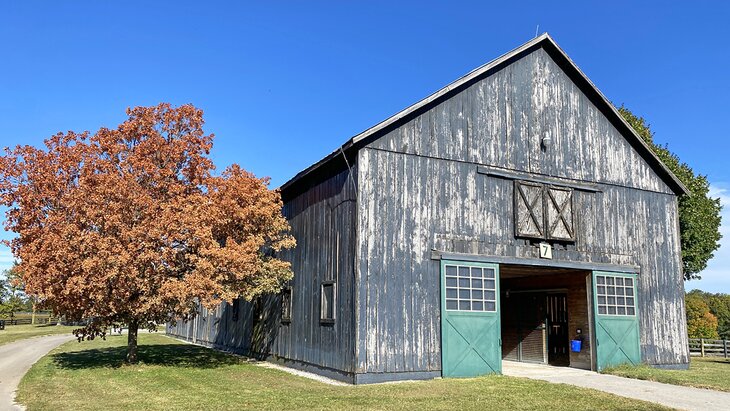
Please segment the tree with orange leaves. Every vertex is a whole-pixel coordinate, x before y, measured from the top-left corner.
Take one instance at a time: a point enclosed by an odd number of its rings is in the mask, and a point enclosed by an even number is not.
[[[168,103],[155,106],[127,109],[128,118],[115,129],[102,128],[95,133],[58,133],[45,141],[45,150],[25,145],[6,150],[0,161],[0,203],[7,207],[5,227],[17,235],[9,244],[18,261],[26,291],[69,320],[86,320],[89,324],[75,332],[79,340],[104,337],[110,325],[122,322],[129,325],[127,362],[137,363],[137,332],[140,327],[154,329],[156,324],[194,316],[200,303],[208,308],[240,296],[249,300],[264,293],[276,292],[292,275],[289,263],[275,258],[276,252],[296,245],[282,211],[280,192],[268,189],[269,179],[261,179],[233,164],[217,176],[209,156],[214,136],[203,132],[203,112],[190,105],[173,108]]]

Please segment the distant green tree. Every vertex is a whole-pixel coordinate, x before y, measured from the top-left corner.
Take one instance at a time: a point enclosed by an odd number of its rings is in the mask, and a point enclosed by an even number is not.
[[[686,304],[687,325],[689,338],[702,338],[715,339],[719,338],[718,331],[718,320],[710,311],[708,304],[704,301],[702,292],[694,292],[700,290],[695,290],[687,294],[685,298]]]
[[[11,295],[11,290],[9,286],[9,281],[5,278],[1,278],[0,276],[0,306],[4,304],[9,299],[12,294]]]
[[[8,270],[5,270],[2,274],[4,278],[0,278],[0,315],[7,317],[12,317],[13,313],[20,311],[27,311],[33,307],[32,302],[24,293],[22,282],[19,281],[19,274],[15,266]]]
[[[718,320],[718,333],[720,338],[730,340],[730,295],[726,294],[712,294],[707,301],[710,311]]]
[[[618,110],[624,118],[660,159],[679,179],[688,188],[690,194],[679,197],[679,219],[684,279],[688,280],[701,278],[699,273],[706,268],[708,262],[713,256],[714,251],[718,249],[721,236],[719,229],[721,222],[721,206],[719,198],[710,198],[709,193],[709,183],[706,176],[695,174],[690,166],[683,162],[665,146],[658,145],[654,141],[654,134],[643,117],[638,117],[622,105]]]

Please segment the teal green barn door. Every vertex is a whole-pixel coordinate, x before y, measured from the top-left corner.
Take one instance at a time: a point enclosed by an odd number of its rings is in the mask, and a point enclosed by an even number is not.
[[[499,265],[480,263],[441,260],[441,309],[442,377],[470,377],[501,372],[501,345],[499,287]]]
[[[605,368],[621,364],[631,364],[636,365],[641,362],[640,339],[636,293],[637,287],[637,280],[634,274],[594,271],[593,276],[593,300],[595,320],[596,362],[597,370],[601,371]]]

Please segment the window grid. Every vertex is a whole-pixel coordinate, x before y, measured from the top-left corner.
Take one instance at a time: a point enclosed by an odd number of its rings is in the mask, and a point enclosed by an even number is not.
[[[445,265],[446,301],[446,311],[496,312],[496,277],[494,268],[469,266],[451,265]]]
[[[632,316],[636,316],[635,301],[635,282],[633,278],[614,276],[600,275],[596,277],[596,290],[598,314],[603,315]]]

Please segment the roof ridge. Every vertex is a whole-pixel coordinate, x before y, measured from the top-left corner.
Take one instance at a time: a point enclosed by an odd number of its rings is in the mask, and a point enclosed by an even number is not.
[[[316,163],[298,173],[279,188],[282,190],[286,190],[299,180],[340,154],[344,154],[346,149],[403,119],[422,108],[442,98],[450,92],[479,77],[489,71],[505,63],[509,60],[535,47],[551,47],[568,63],[568,67],[594,92],[602,104],[606,105],[610,114],[614,116],[646,154],[650,156],[654,164],[649,165],[659,167],[660,177],[667,177],[670,182],[665,181],[676,194],[689,194],[688,189],[677,177],[657,156],[620,114],[615,107],[573,61],[548,33],[544,32],[540,35],[488,62],[474,69],[426,97],[388,117],[384,120],[355,135],[331,153]]]

